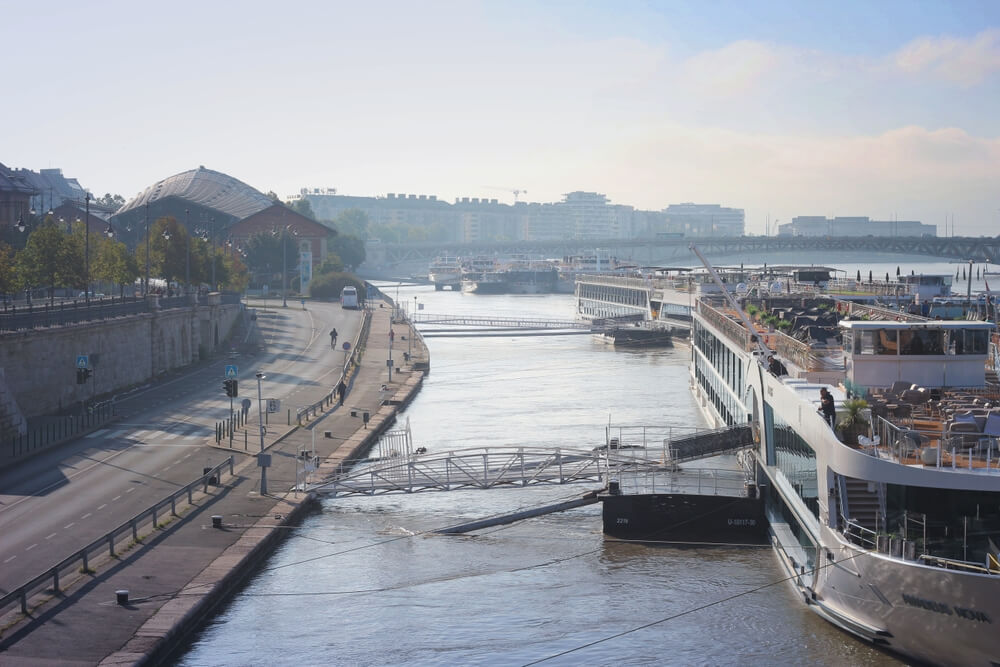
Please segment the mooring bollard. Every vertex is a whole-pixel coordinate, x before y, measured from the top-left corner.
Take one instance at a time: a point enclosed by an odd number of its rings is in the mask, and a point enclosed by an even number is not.
[[[222,527],[222,515],[211,515],[212,524],[213,528],[217,528],[217,529]]]
[[[121,589],[116,591],[116,601],[118,605],[123,606],[129,604],[129,591],[126,589]]]

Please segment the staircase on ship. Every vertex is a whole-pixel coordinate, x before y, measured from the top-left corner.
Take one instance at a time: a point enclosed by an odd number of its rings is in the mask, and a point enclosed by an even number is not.
[[[842,508],[840,508],[842,516],[853,524],[873,533],[877,533],[880,528],[884,528],[885,521],[881,488],[878,483],[847,477],[841,477]]]

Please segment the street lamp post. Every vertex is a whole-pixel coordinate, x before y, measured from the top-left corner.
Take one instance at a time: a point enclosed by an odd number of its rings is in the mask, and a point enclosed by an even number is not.
[[[288,233],[287,227],[282,230],[282,297],[283,307],[287,308],[287,231]]]
[[[90,285],[89,262],[89,208],[90,194],[88,191],[85,195],[85,219],[84,223],[85,231],[85,303],[89,306],[90,296]]]
[[[149,292],[150,270],[150,238],[149,227],[148,202],[144,206],[145,215],[146,249],[145,283],[143,297],[147,296]]]
[[[187,237],[186,259],[185,272],[185,294],[190,294],[190,260],[191,238],[189,218],[189,209],[185,209],[185,226]]]
[[[255,376],[257,378],[258,390],[258,414],[260,441],[260,450],[262,454],[265,448],[264,443],[265,427],[263,421],[262,384],[262,380],[266,377],[262,372],[258,371]],[[259,463],[261,468],[261,486],[260,491],[261,495],[267,494],[267,485],[266,468],[262,459]]]
[[[211,268],[212,292],[216,291],[215,266],[216,262],[215,251],[215,219],[214,216],[210,218],[211,226],[212,243],[211,248],[212,255]]]

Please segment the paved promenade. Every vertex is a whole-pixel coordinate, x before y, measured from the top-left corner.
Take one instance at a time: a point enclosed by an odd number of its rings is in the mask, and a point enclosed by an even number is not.
[[[156,662],[190,639],[193,629],[249,575],[270,550],[316,503],[304,494],[291,491],[303,462],[296,455],[312,447],[314,431],[316,452],[323,462],[319,473],[327,472],[366,449],[380,433],[392,425],[397,411],[418,391],[422,378],[430,360],[419,338],[411,340],[408,324],[391,322],[391,309],[376,302],[361,361],[353,374],[343,406],[334,405],[301,426],[286,426],[283,412],[280,426],[272,423],[264,442],[273,460],[267,476],[268,495],[261,494],[257,453],[261,447],[254,420],[249,425],[249,452],[244,453],[242,433],[235,441],[235,476],[223,474],[219,485],[195,498],[195,503],[164,529],[152,532],[141,545],[121,554],[117,559],[103,558],[92,563],[95,572],[64,583],[65,591],[38,609],[33,617],[7,627],[0,642],[0,665],[119,665]],[[391,328],[394,335],[392,381],[387,370]],[[116,604],[117,590],[129,590],[129,605]],[[332,387],[316,387],[317,402]],[[212,515],[222,516],[222,528],[212,527]],[[367,428],[361,417],[366,410],[371,416]],[[404,363],[403,352],[411,349],[411,360]]]

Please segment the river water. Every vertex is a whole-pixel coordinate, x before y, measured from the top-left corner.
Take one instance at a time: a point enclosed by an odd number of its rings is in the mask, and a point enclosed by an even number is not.
[[[581,496],[588,486],[570,486],[330,499],[284,542],[248,586],[196,637],[180,665],[529,665],[771,665],[775,664],[888,665],[899,663],[830,626],[810,612],[787,584],[771,548],[684,548],[617,543],[602,536],[599,504],[462,536],[435,536],[428,531],[469,520]],[[703,425],[688,389],[686,345],[665,350],[617,351],[584,335],[537,337],[428,338],[433,368],[418,396],[400,418],[409,418],[415,442],[433,452],[488,444],[588,447],[604,443],[605,424]],[[573,298],[568,295],[526,296],[468,295],[423,288],[398,288],[398,300],[429,313],[573,319]]]

